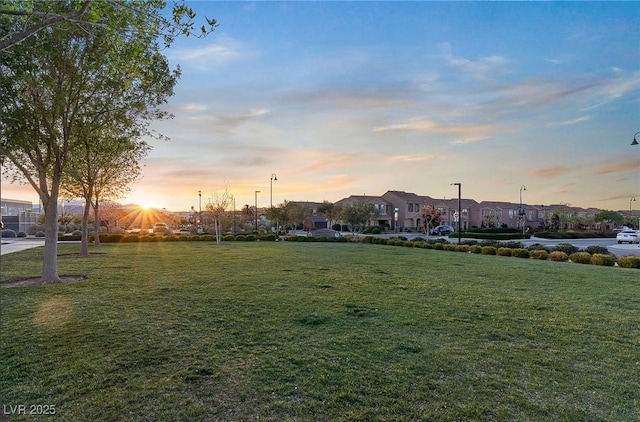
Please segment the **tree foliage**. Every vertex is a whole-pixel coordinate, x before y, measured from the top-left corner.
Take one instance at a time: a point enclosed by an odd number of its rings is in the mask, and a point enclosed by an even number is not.
[[[366,226],[370,218],[376,214],[375,208],[374,204],[368,203],[361,201],[355,201],[353,202],[342,205],[340,215],[340,220],[347,224],[350,230],[354,235],[361,232]]]
[[[83,173],[81,163],[87,164],[93,155],[116,151],[121,144],[135,145],[142,136],[154,136],[148,125],[151,120],[172,117],[161,108],[171,94],[179,76],[179,70],[170,71],[166,58],[160,52],[159,39],[169,42],[162,34],[164,27],[161,20],[149,20],[149,16],[159,16],[164,3],[156,1],[137,2],[134,7],[127,7],[127,2],[106,1],[92,3],[92,9],[85,14],[98,21],[100,16],[109,25],[95,25],[90,32],[72,22],[61,22],[54,28],[42,29],[11,48],[0,52],[0,154],[10,162],[4,168],[15,180],[24,179],[37,191],[45,211],[46,235],[42,283],[59,281],[57,270],[57,203],[63,180]],[[66,14],[78,1],[60,1],[46,4],[52,14]],[[4,33],[14,28],[15,23],[3,17],[0,21]],[[120,150],[114,156],[126,155]]]
[[[0,2],[0,24],[3,30],[0,39],[0,52],[20,43],[43,30],[65,25],[72,25],[89,33],[98,29],[107,29],[113,32],[121,31],[123,11],[139,9],[144,14],[149,25],[159,29],[158,34],[163,41],[166,48],[180,35],[203,37],[214,31],[218,24],[215,19],[204,17],[205,23],[196,28],[196,14],[183,2],[174,2],[171,11],[171,18],[166,18],[162,12],[167,4],[163,1],[157,0],[151,1],[97,0],[67,0],[63,1],[37,0],[15,0],[8,2]],[[135,26],[128,26],[127,30],[136,31]]]

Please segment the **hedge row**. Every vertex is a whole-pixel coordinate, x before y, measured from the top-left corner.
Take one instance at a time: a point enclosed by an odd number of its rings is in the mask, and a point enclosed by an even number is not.
[[[510,245],[498,246],[475,244],[454,244],[420,240],[409,241],[399,238],[391,238],[387,239],[370,237],[359,240],[366,243],[400,246],[480,254],[515,257],[529,259],[548,260],[562,262],[569,262],[605,266],[615,266],[617,261],[618,266],[626,268],[640,268],[640,257],[632,255],[618,258],[611,254],[603,247],[593,246],[579,252],[575,246],[567,244],[560,244],[550,251],[535,245],[525,248],[518,242],[509,242]]]
[[[148,235],[128,234],[100,233],[99,238],[101,243],[125,243],[148,242],[192,241],[216,241],[216,236],[211,234],[195,235],[163,235],[157,236],[152,234]],[[221,236],[223,241],[273,241],[277,240],[276,234],[265,234],[261,235],[249,234],[240,234],[236,235],[229,234]],[[72,238],[75,236],[64,236],[64,238],[58,238],[61,240],[81,240]],[[89,238],[90,242],[94,240],[93,234]]]

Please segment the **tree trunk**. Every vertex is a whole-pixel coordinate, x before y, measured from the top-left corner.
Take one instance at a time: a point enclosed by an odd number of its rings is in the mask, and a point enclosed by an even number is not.
[[[60,282],[62,281],[58,275],[57,264],[58,225],[57,218],[57,194],[50,196],[44,205],[45,207],[45,237],[44,254],[41,284],[46,284]]]
[[[94,205],[94,245],[99,247],[100,243],[100,238],[99,238],[101,222],[99,216],[98,200],[96,198],[96,201]]]
[[[86,257],[89,256],[88,249],[88,221],[90,212],[90,208],[91,204],[90,200],[85,200],[85,203],[83,211],[82,224],[82,234],[81,241],[80,256]]]

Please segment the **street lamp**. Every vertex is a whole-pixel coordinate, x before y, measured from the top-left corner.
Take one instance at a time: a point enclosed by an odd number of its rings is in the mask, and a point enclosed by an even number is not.
[[[526,191],[526,189],[525,185],[521,185],[520,190],[520,208],[519,210],[520,218],[522,221],[522,232],[523,238],[524,240],[525,230],[525,213],[522,206],[522,190]]]
[[[461,190],[461,183],[451,183],[451,185],[457,185],[458,187],[458,243],[462,242],[461,241]]]
[[[271,176],[270,181],[270,207],[273,208],[273,187],[273,183],[274,179],[276,181],[278,180],[276,175],[274,172]]]
[[[258,232],[258,214],[257,199],[257,195],[262,191],[256,190],[255,193],[255,227],[256,235]]]
[[[270,205],[271,213],[270,218],[274,217],[273,216],[273,180],[278,181],[277,177],[275,173],[272,173],[270,180]],[[278,233],[278,220],[276,217],[276,233]]]
[[[200,224],[202,224],[201,206],[201,192],[200,190],[198,191],[199,197],[199,205],[198,222],[198,229],[200,229]]]
[[[639,133],[640,135],[640,132],[636,132],[634,135],[633,141],[632,141],[631,145],[638,145],[639,143],[637,139],[636,138]]]
[[[637,198],[634,197],[630,198],[630,203],[629,208],[630,214],[632,211],[632,202],[636,201],[636,199]]]

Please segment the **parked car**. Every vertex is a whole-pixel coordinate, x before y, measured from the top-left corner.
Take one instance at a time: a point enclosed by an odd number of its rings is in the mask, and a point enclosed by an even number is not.
[[[153,228],[153,233],[157,234],[161,234],[165,235],[166,234],[170,234],[170,232],[169,228],[166,223],[156,223]]]
[[[449,225],[441,225],[436,227],[430,231],[430,234],[435,235],[445,235],[449,234],[454,231],[455,231],[454,227],[453,227]]]
[[[330,229],[315,229],[308,233],[312,236],[317,237],[333,237],[337,238],[341,236],[340,232]]]
[[[627,242],[631,244],[636,243],[640,243],[640,233],[639,231],[629,230],[624,230],[626,231],[619,232],[616,237],[617,243],[620,244],[626,242]]]

